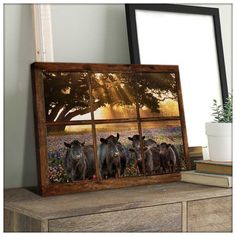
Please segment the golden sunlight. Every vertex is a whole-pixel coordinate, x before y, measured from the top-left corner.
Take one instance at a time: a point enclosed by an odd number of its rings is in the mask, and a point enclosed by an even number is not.
[[[160,111],[161,111],[160,115],[163,116],[179,116],[179,111],[178,102],[171,99],[166,99],[166,100],[160,103]]]
[[[73,125],[69,126],[66,126],[65,131],[65,133],[72,133],[77,132],[81,134],[91,133],[92,132],[91,125]]]
[[[179,116],[179,113],[178,102],[171,99],[167,99],[161,102],[160,103],[160,113],[151,112],[151,111],[148,107],[144,106],[140,109],[140,113],[141,117],[153,117],[172,116]]]
[[[136,107],[133,105],[129,105],[121,106],[117,105],[111,106],[107,104],[106,103],[105,107],[101,107],[94,112],[94,115],[95,119],[111,119],[128,118],[135,118],[136,116]]]

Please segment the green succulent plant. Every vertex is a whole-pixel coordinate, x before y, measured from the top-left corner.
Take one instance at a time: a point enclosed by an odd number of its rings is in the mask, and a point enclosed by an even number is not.
[[[218,105],[217,99],[216,101],[214,98],[213,103],[212,109],[213,111],[212,115],[214,118],[214,122],[221,123],[232,123],[233,119],[233,110],[232,106],[233,100],[233,96],[230,94],[223,105]]]

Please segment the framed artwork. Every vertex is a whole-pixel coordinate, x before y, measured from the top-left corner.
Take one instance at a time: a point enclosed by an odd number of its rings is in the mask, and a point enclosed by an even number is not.
[[[224,102],[228,95],[221,32],[219,14],[219,10],[215,8],[209,8],[169,4],[127,4],[126,9],[127,25],[131,63],[138,64],[171,64],[179,66],[182,88],[183,104],[185,112],[185,116],[188,141],[189,147],[203,146],[207,146],[207,138],[205,134],[205,123],[212,121],[212,109],[213,99],[215,99],[220,103]]]
[[[189,169],[190,165],[182,99],[178,68],[177,66],[91,64],[61,63],[33,63],[32,71],[37,159],[38,163],[38,176],[40,193],[44,196],[130,186],[175,181],[180,180],[180,171]]]

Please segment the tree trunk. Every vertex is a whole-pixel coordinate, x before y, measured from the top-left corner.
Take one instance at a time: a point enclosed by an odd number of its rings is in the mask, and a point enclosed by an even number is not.
[[[71,107],[67,106],[69,107],[64,107],[64,110],[63,110],[57,118],[56,121],[65,121],[63,122],[69,121],[74,117],[78,115],[82,115],[86,114],[90,112],[90,108],[89,106],[86,108],[82,110],[77,110],[68,114],[66,113],[73,107],[69,106]],[[64,124],[60,125],[52,126],[47,127],[47,131],[50,132],[60,132],[65,131],[65,129],[66,125],[62,125]],[[100,101],[93,104],[93,108],[94,112],[96,110],[104,104],[100,102]],[[63,106],[62,105],[60,109],[57,108],[58,111],[63,108]],[[54,116],[56,117],[55,114]]]

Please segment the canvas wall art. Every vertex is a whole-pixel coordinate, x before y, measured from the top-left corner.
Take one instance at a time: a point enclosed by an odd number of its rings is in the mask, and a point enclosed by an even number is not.
[[[35,117],[35,124],[40,193],[44,196],[76,192],[88,191],[111,188],[117,188],[137,185],[176,181],[180,179],[180,171],[190,169],[188,154],[188,148],[178,68],[178,66],[89,64],[63,63],[33,63],[32,71]]]

